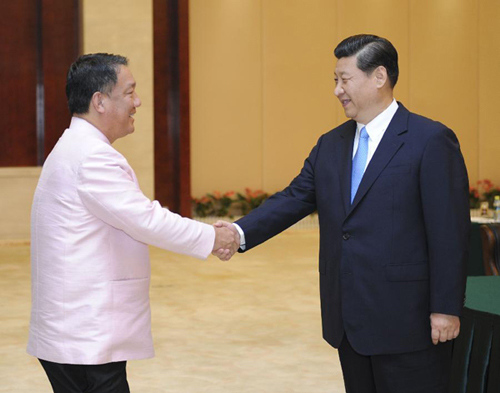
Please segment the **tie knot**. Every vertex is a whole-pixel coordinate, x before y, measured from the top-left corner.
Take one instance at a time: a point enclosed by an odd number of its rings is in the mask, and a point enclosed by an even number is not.
[[[360,138],[367,139],[369,138],[367,137],[369,137],[365,127],[364,127],[361,129]]]

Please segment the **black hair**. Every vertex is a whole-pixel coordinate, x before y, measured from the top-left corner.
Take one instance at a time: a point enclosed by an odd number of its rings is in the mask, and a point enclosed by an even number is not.
[[[392,88],[396,85],[399,76],[398,59],[398,54],[391,42],[384,38],[375,35],[361,34],[349,37],[340,42],[335,49],[334,53],[337,59],[357,55],[357,67],[364,72],[369,74],[379,66],[383,66],[386,68],[389,80]]]
[[[90,102],[92,97],[95,92],[100,92],[105,94],[110,93],[117,82],[117,75],[120,66],[128,66],[128,59],[122,56],[103,53],[81,55],[70,67],[67,75],[66,88],[66,95],[68,100],[68,104],[71,114],[83,114],[88,113]]]

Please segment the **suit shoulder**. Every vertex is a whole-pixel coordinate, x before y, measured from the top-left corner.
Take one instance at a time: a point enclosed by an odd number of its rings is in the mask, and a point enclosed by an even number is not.
[[[323,134],[320,138],[334,138],[341,134],[345,134],[345,133],[356,129],[356,122],[353,120],[347,120],[347,121],[334,128],[327,132]]]
[[[438,132],[442,132],[446,130],[451,130],[447,126],[440,122],[421,115],[410,112],[408,120],[408,128],[417,128],[423,132],[427,132],[431,134]]]
[[[433,140],[447,140],[459,146],[459,142],[457,136],[449,127],[442,123],[431,119],[424,116],[413,113],[410,112],[408,123],[408,130],[416,132],[420,141],[425,143],[425,144]]]
[[[350,119],[339,125],[328,132],[326,134],[343,132],[347,130],[351,130],[354,126],[355,129],[357,123],[354,120]]]

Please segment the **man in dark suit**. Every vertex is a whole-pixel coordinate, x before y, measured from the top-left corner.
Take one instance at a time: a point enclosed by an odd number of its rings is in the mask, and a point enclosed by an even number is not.
[[[240,251],[246,251],[265,241],[314,211],[318,211],[320,226],[319,272],[323,334],[326,341],[338,349],[347,393],[446,393],[451,359],[451,341],[458,336],[465,289],[465,268],[469,231],[468,177],[456,135],[442,124],[412,113],[393,99],[393,90],[398,78],[398,54],[389,40],[371,35],[357,35],[345,39],[336,48],[335,93],[350,120],[322,136],[307,158],[299,175],[282,191],[274,195],[260,207],[231,226],[241,234]]]

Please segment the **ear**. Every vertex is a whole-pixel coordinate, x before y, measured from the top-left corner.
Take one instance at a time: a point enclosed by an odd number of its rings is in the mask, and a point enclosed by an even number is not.
[[[104,99],[104,95],[100,92],[95,92],[92,97],[90,105],[93,107],[96,112],[100,113],[104,113],[105,111],[104,105],[103,103]]]
[[[376,86],[379,88],[381,88],[388,83],[388,77],[386,68],[383,66],[378,66],[373,72],[373,74],[375,78]]]

